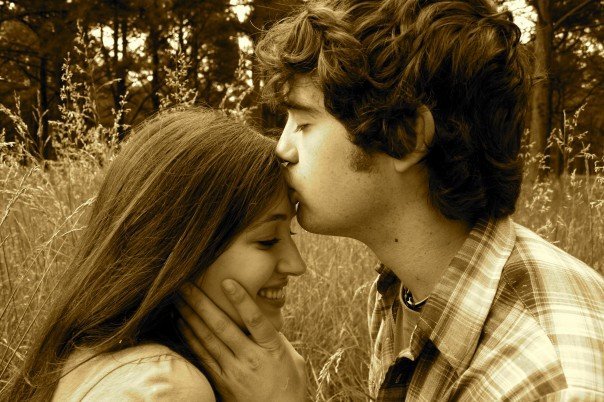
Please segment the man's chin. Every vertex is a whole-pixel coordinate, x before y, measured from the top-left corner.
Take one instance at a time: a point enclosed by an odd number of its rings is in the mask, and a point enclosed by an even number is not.
[[[302,206],[298,211],[296,218],[301,228],[308,232],[315,234],[329,236],[334,236],[351,237],[348,232],[344,231],[342,227],[336,225],[332,218],[328,213],[321,216],[314,215]]]
[[[299,225],[305,230],[310,232],[309,228],[308,227],[308,223],[307,214],[301,204],[299,202],[295,204],[296,212],[296,219]]]
[[[297,213],[296,217],[299,224],[302,228],[308,232],[319,234],[324,234],[325,227],[324,223],[322,226],[320,219],[316,219],[308,210],[305,206],[298,203],[297,206]]]

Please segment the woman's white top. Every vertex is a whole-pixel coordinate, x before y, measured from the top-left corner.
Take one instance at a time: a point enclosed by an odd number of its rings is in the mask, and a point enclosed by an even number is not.
[[[63,371],[64,375],[60,380],[53,396],[53,401],[196,401],[216,401],[210,384],[202,372],[184,358],[163,345],[157,344],[147,344],[131,347],[117,352],[104,354],[91,358],[93,354],[89,351],[78,350],[70,356]]]

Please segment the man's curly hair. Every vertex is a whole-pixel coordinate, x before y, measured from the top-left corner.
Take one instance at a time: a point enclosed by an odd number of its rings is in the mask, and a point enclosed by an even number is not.
[[[435,133],[423,162],[428,169],[430,201],[445,217],[473,224],[480,218],[502,218],[514,212],[521,185],[522,169],[519,153],[530,84],[527,51],[519,45],[520,32],[508,12],[499,12],[489,0],[325,0],[309,2],[298,12],[274,25],[257,45],[256,51],[264,81],[264,97],[273,105],[279,105],[287,96],[287,89],[295,76],[301,74],[310,76],[323,93],[326,110],[346,127],[353,142],[368,153],[383,152],[394,157],[402,157],[416,149],[416,135],[413,128],[421,105],[428,107],[435,120]]]

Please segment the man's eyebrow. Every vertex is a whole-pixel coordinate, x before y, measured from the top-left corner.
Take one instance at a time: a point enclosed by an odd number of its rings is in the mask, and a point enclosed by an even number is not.
[[[304,112],[312,115],[316,115],[320,113],[320,110],[315,106],[302,103],[292,99],[285,99],[283,105],[286,109],[296,111]]]

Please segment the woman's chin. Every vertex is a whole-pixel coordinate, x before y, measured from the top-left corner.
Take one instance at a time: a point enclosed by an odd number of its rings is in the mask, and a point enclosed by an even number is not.
[[[284,324],[284,320],[282,315],[279,311],[279,314],[268,314],[268,312],[262,311],[265,316],[271,325],[279,332],[280,332]],[[251,335],[249,329],[245,326],[240,317],[235,318],[231,317],[242,331],[247,335]]]
[[[283,318],[280,314],[279,318],[271,319],[269,320],[275,329],[279,332],[280,332],[283,326]]]
[[[277,312],[264,312],[263,310],[263,313],[268,320],[277,331],[281,331],[282,328],[284,323],[283,314],[282,316],[281,311]]]

